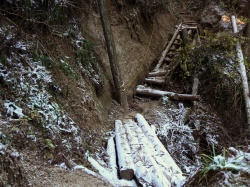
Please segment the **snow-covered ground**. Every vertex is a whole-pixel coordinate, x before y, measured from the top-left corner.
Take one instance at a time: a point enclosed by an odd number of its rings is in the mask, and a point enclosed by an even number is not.
[[[29,51],[31,50],[32,43],[17,40],[11,47],[16,50],[12,51],[10,55],[0,62],[0,77],[3,83],[12,95],[10,96],[6,96],[6,99],[2,100],[3,106],[5,109],[2,115],[6,122],[16,120],[36,121],[38,126],[35,128],[44,129],[48,134],[47,136],[49,139],[51,150],[56,146],[56,142],[60,139],[60,143],[64,148],[65,150],[70,151],[74,145],[74,147],[80,147],[82,144],[81,132],[78,126],[58,104],[54,101],[52,96],[49,91],[50,90],[49,86],[53,85],[60,92],[60,88],[54,84],[52,76],[43,65],[41,60],[32,58]],[[5,36],[5,40],[16,40],[15,35],[10,34],[9,30],[13,27],[0,28],[0,34]],[[32,134],[27,134],[27,139],[31,139],[36,142],[37,140],[36,133]],[[3,133],[3,127],[0,125],[0,133]],[[19,53],[15,51],[22,51]]]

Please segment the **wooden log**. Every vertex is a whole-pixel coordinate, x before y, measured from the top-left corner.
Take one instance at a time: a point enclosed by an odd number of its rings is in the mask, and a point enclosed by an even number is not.
[[[247,118],[248,127],[250,130],[250,105],[249,88],[248,81],[247,77],[246,70],[244,62],[244,58],[240,43],[238,42],[237,41],[236,47],[237,57],[239,64],[240,73],[242,81],[242,85],[244,98],[246,114]],[[235,16],[231,16],[231,20],[233,28],[233,31],[234,33],[238,33],[238,30]]]
[[[127,134],[127,138],[128,138],[131,150],[131,154],[134,162],[135,168],[135,176],[137,179],[137,181],[144,186],[150,186],[151,182],[151,173],[148,168],[148,167],[145,166],[143,157],[143,153],[141,148],[142,142],[139,142],[137,136],[138,134],[136,130],[135,132],[137,133],[134,135],[133,136],[129,127],[132,125],[125,122],[125,124],[124,126],[126,130]],[[134,125],[133,123],[132,126]]]
[[[123,126],[122,127],[122,123],[120,120],[116,120],[115,123],[115,132],[116,148],[118,157],[119,169],[120,178],[128,180],[132,180],[134,176],[134,165],[133,160],[131,156],[131,153],[129,145],[127,141],[125,130]]]
[[[193,84],[192,91],[192,95],[197,95],[198,94],[198,90],[199,80],[197,76],[194,76]],[[192,102],[194,103],[192,104],[197,105],[197,102],[195,101]]]
[[[149,73],[148,76],[149,77],[163,76],[168,72],[164,70],[157,70],[159,71],[154,71]]]
[[[150,78],[145,78],[145,82],[149,84],[156,85],[163,85],[164,81],[164,77],[160,78],[161,77],[148,77]]]
[[[167,166],[171,172],[168,173],[168,175],[171,175],[171,179],[172,179],[171,183],[178,183],[185,180],[185,177],[182,176],[182,172],[180,168],[177,165],[171,156],[165,148],[158,138],[152,131],[152,130],[147,122],[144,117],[140,114],[136,114],[135,117],[135,119],[139,126],[141,127],[142,131],[150,142],[159,155],[161,155],[162,160],[167,163]],[[165,165],[164,163],[161,164]],[[173,184],[172,186],[174,186]]]
[[[146,187],[147,186],[157,186],[161,187],[162,186],[171,187],[171,183],[170,183],[172,176],[171,177],[172,172],[170,168],[169,169],[168,164],[164,164],[164,162],[156,151],[151,143],[146,137],[143,133],[141,128],[134,122],[131,121],[127,123],[126,122],[124,126],[128,135],[128,139],[130,143],[131,150],[133,157],[135,165],[135,175],[138,179],[140,181],[147,181]],[[145,172],[147,176],[147,178],[146,179]],[[143,168],[143,173],[142,171]]]
[[[107,150],[107,154],[109,155],[108,159],[109,157],[109,163],[108,163],[110,168],[112,169],[112,177],[115,178],[113,179],[118,178],[117,168],[116,155],[116,151],[115,146],[114,137],[111,137],[108,141]]]
[[[168,44],[166,48],[162,53],[161,57],[158,63],[155,68],[155,69],[159,69],[161,66],[163,62],[165,57],[172,45],[172,44],[176,38],[179,33],[179,29],[181,28],[181,23],[176,30],[173,36]]]
[[[164,91],[152,89],[144,86],[142,85],[138,85],[136,88],[136,94],[143,96],[154,97],[161,97],[166,96],[170,98],[170,99],[177,100],[183,100],[194,101],[198,101],[200,100],[200,96],[199,95],[181,94],[176,94],[178,93]]]

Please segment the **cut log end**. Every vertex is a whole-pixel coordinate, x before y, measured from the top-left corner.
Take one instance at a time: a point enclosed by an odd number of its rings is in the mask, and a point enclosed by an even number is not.
[[[120,170],[120,178],[123,179],[128,180],[132,180],[134,177],[134,170],[132,169],[126,169],[124,170]]]

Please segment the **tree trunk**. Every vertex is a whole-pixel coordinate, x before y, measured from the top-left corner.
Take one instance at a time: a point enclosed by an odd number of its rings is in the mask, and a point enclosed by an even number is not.
[[[247,77],[246,70],[244,62],[244,58],[240,43],[238,41],[236,45],[236,49],[239,65],[240,73],[242,81],[243,95],[244,95],[245,107],[247,119],[248,129],[250,126],[250,106],[249,89],[248,81]],[[231,16],[231,20],[233,28],[233,32],[236,33],[238,32],[237,24],[235,18],[235,16]]]
[[[98,0],[98,3],[103,30],[106,44],[108,54],[110,63],[111,70],[113,78],[116,96],[118,97],[118,100],[123,108],[125,109],[129,109],[128,108],[127,98],[125,90],[124,83],[122,80],[119,69],[115,45],[111,28],[108,17],[108,15],[105,4],[104,0]]]

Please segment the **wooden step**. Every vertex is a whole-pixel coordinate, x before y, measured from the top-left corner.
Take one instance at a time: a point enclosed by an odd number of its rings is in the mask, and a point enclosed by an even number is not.
[[[181,42],[179,41],[174,41],[173,44],[176,45],[181,45]]]
[[[178,50],[176,49],[180,48],[180,46],[172,45],[173,46],[169,49],[175,50],[173,49]]]
[[[167,72],[166,70],[155,70],[157,71],[153,71],[148,74],[148,77],[152,77],[161,76],[165,76]]]
[[[176,52],[170,52],[166,55],[171,56],[175,56],[176,54]]]
[[[188,20],[181,22],[184,24],[198,24],[196,21]]]
[[[181,30],[185,28],[188,29],[197,29],[199,27],[195,26],[190,26],[184,25],[186,26],[182,26]]]
[[[164,61],[169,62],[170,62],[174,59],[167,57],[164,59]]]
[[[163,85],[165,81],[164,77],[147,77],[149,78],[145,78],[145,82],[153,85]]]

